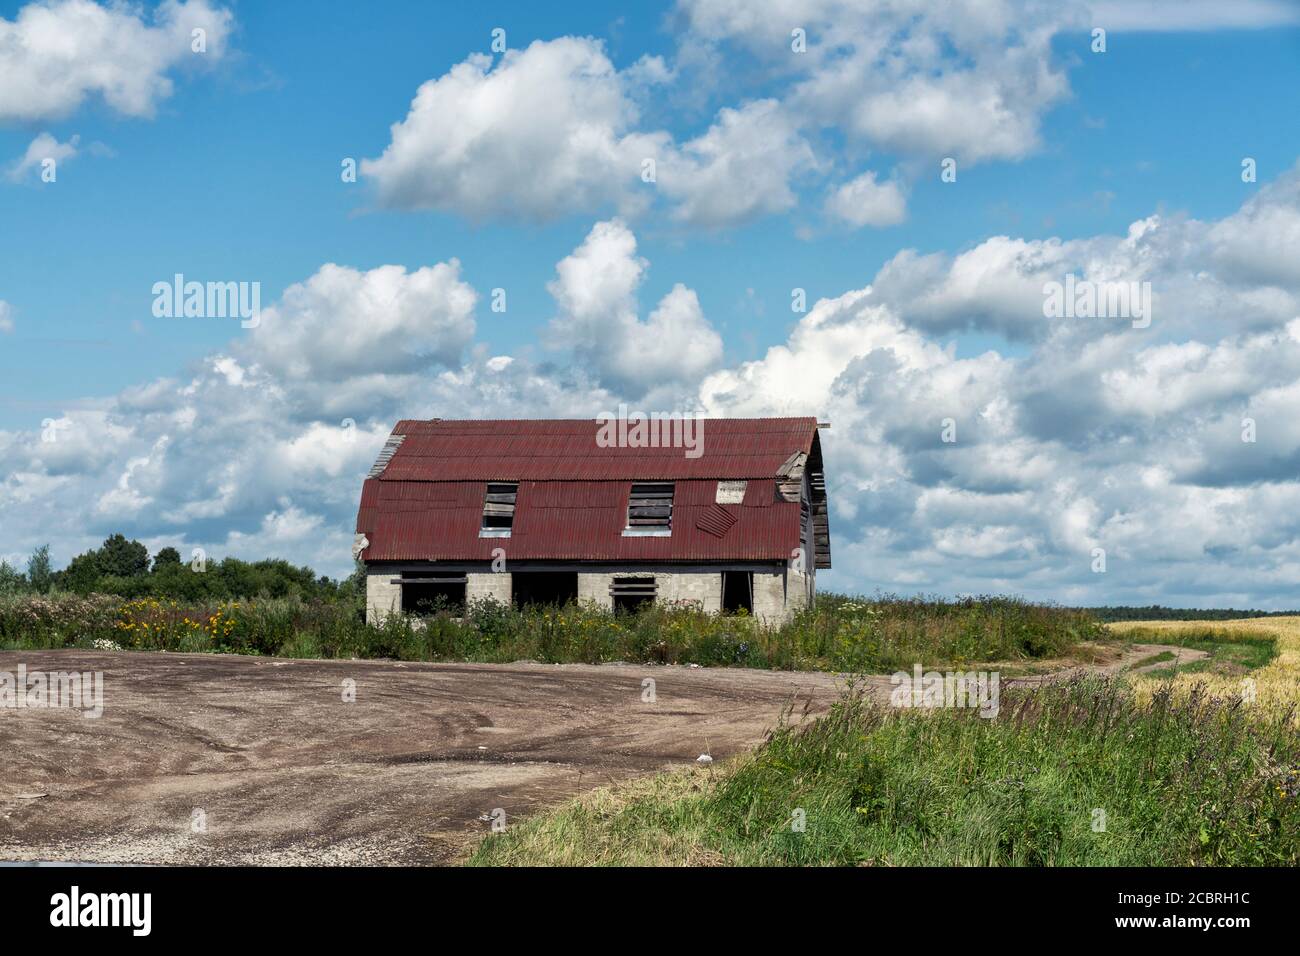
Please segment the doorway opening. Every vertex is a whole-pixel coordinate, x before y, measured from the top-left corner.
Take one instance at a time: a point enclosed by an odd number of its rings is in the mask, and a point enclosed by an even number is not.
[[[753,611],[753,572],[724,571],[722,575],[722,611],[730,613],[734,613],[742,611],[752,615]]]
[[[576,572],[553,572],[531,571],[529,572],[512,572],[511,579],[514,604],[520,607],[551,605],[562,606],[571,602],[576,602],[578,595],[578,576]]]

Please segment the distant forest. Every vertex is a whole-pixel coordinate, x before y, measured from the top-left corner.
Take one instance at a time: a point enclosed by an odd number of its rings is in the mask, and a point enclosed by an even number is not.
[[[1291,610],[1275,611],[1232,609],[1184,609],[1153,605],[1142,607],[1115,606],[1081,608],[1103,622],[1143,620],[1221,620],[1300,615],[1300,611]]]

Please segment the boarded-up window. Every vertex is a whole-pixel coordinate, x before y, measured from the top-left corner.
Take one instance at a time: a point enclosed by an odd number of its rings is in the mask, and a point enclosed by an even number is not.
[[[515,511],[518,485],[514,483],[488,483],[484,506],[482,527],[482,531],[508,531],[512,528]]]
[[[653,603],[657,594],[657,585],[654,577],[613,577],[610,590],[613,604],[616,611],[633,612],[646,603]]]
[[[674,490],[673,483],[633,483],[629,500],[627,529],[632,530],[670,530]]]

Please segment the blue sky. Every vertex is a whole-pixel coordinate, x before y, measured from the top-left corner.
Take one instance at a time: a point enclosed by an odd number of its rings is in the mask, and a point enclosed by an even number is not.
[[[0,53],[0,130],[0,521],[0,555],[16,558],[49,539],[61,563],[111,530],[243,556],[277,553],[342,572],[359,473],[395,417],[495,414],[588,416],[619,400],[722,414],[808,413],[835,419],[841,474],[834,587],[1016,591],[1068,600],[1296,604],[1287,584],[1295,541],[1267,522],[1227,543],[1237,508],[1279,507],[1293,491],[1284,471],[1296,452],[1275,429],[1269,462],[1213,478],[1217,421],[1284,397],[1291,369],[1271,367],[1255,389],[1215,390],[1215,368],[1286,350],[1249,337],[1286,336],[1296,289],[1266,230],[1286,240],[1300,146],[1300,12],[1294,4],[1256,0],[1219,15],[1201,4],[937,3],[912,17],[891,3],[757,3],[571,4],[558,11],[527,4],[188,3],[125,8],[67,0],[39,5],[0,3],[1,28],[26,37],[37,13],[89,40],[73,70],[54,52]],[[366,317],[320,288],[305,304],[284,293],[334,263],[364,276],[386,264],[416,271],[455,261],[455,280],[478,297],[469,313],[439,302],[395,330],[435,338],[419,360],[354,368],[320,344]],[[1020,286],[1043,270],[1151,281],[1167,317],[1142,338],[1025,325]],[[257,282],[280,327],[253,336],[228,318],[154,318],[152,285],[180,271],[190,279]],[[937,466],[921,434],[946,402],[976,418],[970,462]],[[681,336],[682,367],[635,370],[626,352],[667,329]],[[604,300],[579,308],[591,270],[560,276],[565,258],[637,274]],[[828,196],[862,176],[881,206],[854,221],[832,213]],[[569,104],[526,136],[530,116],[512,113],[513,75],[526,86],[554,82],[532,111]],[[1199,396],[1156,416],[1113,397],[1145,386]],[[52,184],[20,161],[41,135],[67,152]],[[1199,507],[1209,531],[1170,550],[1163,523]],[[1069,381],[1097,411],[1053,427],[1034,420],[1036,409],[1071,406]],[[156,81],[129,102],[92,62]],[[818,366],[816,336],[852,322],[865,323]],[[827,304],[816,328],[789,307],[794,287]],[[641,183],[628,163],[650,150],[661,161],[659,186]],[[1153,501],[1096,491],[1145,483],[1174,488]],[[349,417],[361,439],[334,454],[326,431]],[[1098,546],[1131,572],[1103,578],[1088,568]],[[69,438],[55,451],[39,442],[45,420],[66,421]],[[421,84],[437,85],[434,115],[410,112]],[[474,53],[489,57],[459,86],[450,79]],[[191,26],[209,29],[206,53],[185,49]],[[490,381],[492,357],[511,359],[510,382]],[[808,52],[789,51],[790,25],[807,28]],[[265,462],[288,449],[295,463],[290,477]],[[503,28],[511,54],[491,54],[492,29]],[[362,163],[357,183],[340,181],[341,160]],[[957,182],[940,181],[940,160],[958,158]],[[1108,27],[1104,54],[1090,50],[1092,26]],[[1267,262],[1226,245],[1243,234]],[[439,124],[466,131],[462,157]],[[508,292],[505,314],[487,308],[496,287]],[[1257,162],[1258,182],[1241,181],[1242,157]],[[1124,244],[1132,223],[1152,220],[1139,242]],[[1005,408],[1005,431],[983,433]],[[317,350],[295,368],[285,354]],[[840,298],[876,285],[861,303]]]

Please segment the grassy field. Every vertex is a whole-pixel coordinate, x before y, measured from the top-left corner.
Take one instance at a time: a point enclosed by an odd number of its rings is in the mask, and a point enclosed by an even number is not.
[[[672,773],[588,796],[485,839],[469,861],[475,865],[1272,865],[1300,863],[1300,752],[1295,734],[1279,722],[1255,721],[1233,703],[1195,694],[1180,698],[1164,687],[1142,702],[1123,682],[1089,678],[1006,699],[999,717],[987,721],[968,711],[892,712],[860,695],[848,695],[829,715],[803,727],[783,727],[760,749],[724,768]]]
[[[1029,691],[1005,691],[999,716],[985,720],[966,710],[897,711],[850,692],[828,716],[804,726],[784,725],[753,753],[724,766],[670,773],[594,793],[486,839],[468,861],[473,865],[1300,865],[1300,618],[1227,622],[1182,622],[1112,625],[1111,633],[1126,640],[1170,645],[1141,663],[1175,663],[1179,646],[1207,650],[1211,657],[1197,666],[1110,679],[1086,678]]]
[[[1179,666],[1171,671],[1160,669],[1135,677],[1138,693],[1146,697],[1167,684],[1178,694],[1187,695],[1195,686],[1203,686],[1209,693],[1227,698],[1254,697],[1250,704],[1252,711],[1274,715],[1291,712],[1293,724],[1300,726],[1300,714],[1295,713],[1300,700],[1300,617],[1276,617],[1227,622],[1137,622],[1108,625],[1111,634],[1122,640],[1208,650],[1211,658],[1196,664]]]
[[[1147,631],[1132,629],[1125,636],[1125,640],[1153,644],[1168,644],[1172,648],[1135,663],[1134,670],[1152,664],[1166,664],[1170,666],[1155,669],[1150,673],[1167,677],[1177,673],[1241,676],[1267,665],[1277,654],[1277,636],[1267,631],[1256,629],[1235,631],[1211,625],[1201,627],[1186,627],[1176,630]],[[1190,660],[1183,650],[1204,651],[1209,657]]]
[[[998,597],[950,600],[826,596],[786,625],[770,628],[747,616],[708,615],[691,606],[656,606],[630,615],[581,606],[517,609],[487,601],[417,619],[394,615],[380,627],[366,624],[355,602],[290,599],[195,603],[102,596],[53,595],[0,597],[0,649],[70,647],[410,660],[587,662],[628,661],[876,673],[912,668],[960,669],[991,660],[1008,675],[1066,657],[1082,660],[1113,640],[1165,645],[1135,665],[1159,665],[1151,671],[1003,693],[999,715],[987,720],[968,710],[896,711],[851,691],[829,715],[807,725],[784,724],[756,752],[723,766],[672,773],[589,795],[486,840],[470,860],[473,864],[1207,865],[1300,863],[1300,718],[1300,617],[1257,618],[1234,622],[1123,622],[1102,627],[1086,612]],[[1208,652],[1202,662],[1180,662],[1182,648]]]
[[[124,649],[257,654],[307,658],[384,658],[417,661],[506,662],[528,659],[550,663],[654,662],[799,670],[884,671],[910,667],[917,661],[940,667],[984,660],[1029,661],[1058,657],[1103,631],[1085,612],[1001,597],[960,600],[881,598],[869,601],[827,594],[789,623],[771,628],[746,615],[709,615],[692,606],[653,606],[632,615],[578,605],[520,610],[491,601],[473,602],[463,613],[446,610],[421,618],[393,615],[381,626],[368,625],[357,603],[279,599],[210,603],[90,596],[60,595],[0,598],[0,648],[119,647]]]

